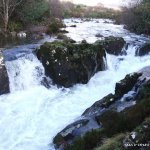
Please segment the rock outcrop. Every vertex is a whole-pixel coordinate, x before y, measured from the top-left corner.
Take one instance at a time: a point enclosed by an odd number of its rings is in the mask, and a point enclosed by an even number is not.
[[[139,56],[143,56],[149,54],[150,52],[150,43],[148,43],[144,44],[137,52],[138,57]]]
[[[39,60],[41,60],[42,63],[45,68],[46,72],[47,75],[50,76],[54,83],[61,86],[68,87],[72,86],[77,83],[81,83],[83,84],[87,83],[90,79],[96,72],[101,71],[105,69],[105,60],[104,60],[106,56],[105,51],[101,45],[100,43],[89,44],[84,41],[80,44],[74,44],[68,41],[66,42],[60,42],[54,41],[56,42],[49,43],[47,42],[41,46],[37,53],[37,56]]]
[[[121,55],[122,53],[123,48],[125,44],[125,43],[124,39],[120,37],[116,37],[110,36],[111,37],[106,37],[104,43],[104,48],[106,49],[107,53],[115,55]]]
[[[101,139],[112,136],[119,133],[125,133],[132,130],[142,123],[146,117],[150,115],[149,107],[150,103],[149,99],[150,87],[150,78],[148,73],[148,66],[138,72],[128,75],[122,80],[120,82],[116,83],[115,94],[110,94],[106,96],[102,99],[96,102],[83,113],[82,116],[83,119],[79,120],[72,124],[68,126],[63,130],[57,134],[53,141],[56,147],[57,148],[71,150],[77,148],[81,148],[85,150],[89,148],[93,149],[97,144],[100,145]],[[87,142],[91,140],[93,140],[90,144],[86,145],[86,141]],[[87,122],[81,126],[80,123],[83,121]],[[121,144],[123,147],[123,140]],[[94,143],[93,141],[98,141]]]
[[[9,92],[9,81],[7,72],[5,66],[3,59],[3,56],[1,50],[0,51],[0,95],[3,94],[5,94]]]

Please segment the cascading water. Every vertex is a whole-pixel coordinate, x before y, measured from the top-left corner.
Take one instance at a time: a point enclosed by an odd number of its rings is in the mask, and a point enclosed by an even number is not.
[[[34,88],[34,86],[40,85],[44,76],[44,69],[42,65],[35,56],[31,53],[32,54],[28,54],[23,57],[21,57],[16,60],[8,61],[6,61],[6,65],[9,77],[10,85],[10,91],[13,92],[17,90],[22,90],[27,89],[31,87]],[[32,63],[33,62],[35,63]]]
[[[135,57],[135,52],[137,48],[137,44],[130,42],[127,51],[127,55],[121,56],[115,56],[107,54],[107,62],[108,70],[96,73],[92,78],[87,85],[78,84],[71,88],[66,89],[64,88],[57,88],[56,86],[52,86],[48,89],[43,86],[41,82],[44,76],[44,70],[42,64],[38,61],[36,57],[29,48],[23,55],[11,60],[6,61],[6,65],[9,76],[10,82],[11,93],[6,95],[1,95],[0,98],[0,150],[53,150],[52,140],[55,135],[67,125],[72,122],[80,116],[84,110],[93,104],[93,103],[113,91],[114,93],[115,83],[121,79],[127,74],[138,70],[146,66],[150,65],[150,57],[149,55],[141,57]],[[77,31],[80,30],[80,38],[84,37],[85,33],[84,31],[88,29],[90,25],[95,26],[104,26],[105,30],[110,24],[103,23],[103,20],[99,20],[99,24],[91,21],[89,25],[82,23],[82,29],[80,29],[80,25],[77,24]],[[123,35],[121,26],[111,24],[112,29],[110,34],[113,34],[113,29],[119,31],[118,35]],[[134,37],[132,38],[130,33],[124,31],[126,40],[132,39],[134,42]],[[95,38],[95,32],[99,30],[96,27],[93,32],[93,34],[89,33],[91,37]],[[8,55],[14,49],[11,49],[6,55]],[[70,31],[69,35],[75,37]],[[82,33],[83,26],[85,27]],[[20,45],[20,51],[22,48]]]

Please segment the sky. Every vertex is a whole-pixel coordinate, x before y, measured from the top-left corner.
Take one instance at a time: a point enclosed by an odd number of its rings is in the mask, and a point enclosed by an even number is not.
[[[77,4],[85,4],[91,6],[98,5],[96,4],[101,3],[108,7],[117,7],[121,6],[121,5],[123,1],[124,0],[70,0],[73,2]]]

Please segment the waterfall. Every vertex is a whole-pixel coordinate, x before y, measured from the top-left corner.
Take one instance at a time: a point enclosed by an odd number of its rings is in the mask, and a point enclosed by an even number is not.
[[[57,88],[57,86],[51,86],[49,89],[42,85],[43,78],[45,78],[44,69],[40,61],[36,57],[30,50],[30,48],[26,48],[27,52],[20,56],[13,59],[6,60],[6,66],[9,76],[11,93],[6,95],[1,95],[0,98],[0,150],[53,150],[54,148],[52,142],[53,137],[67,125],[80,117],[84,110],[90,106],[96,101],[100,99],[110,93],[114,93],[115,83],[124,78],[126,74],[134,72],[146,66],[150,65],[149,55],[141,57],[136,57],[135,52],[137,48],[136,44],[130,44],[127,49],[127,55],[120,56],[106,55],[107,61],[107,70],[96,73],[86,85],[80,84],[75,85],[71,88]],[[122,35],[122,27],[115,25],[111,25],[112,30],[117,31]],[[84,31],[82,33],[83,26],[80,30],[80,34],[86,35]],[[100,20],[100,26],[106,25]],[[24,49],[24,46],[20,46],[18,50]],[[11,49],[7,54],[11,53],[15,49]],[[90,33],[90,37],[92,34],[95,39],[95,33]],[[93,26],[97,26],[98,24],[93,23]],[[88,24],[91,25],[92,21]],[[84,26],[88,27],[87,24]]]
[[[6,65],[9,78],[10,84],[10,88],[11,92],[13,92],[17,90],[22,90],[27,89],[32,87],[33,88],[38,85],[40,85],[42,81],[45,76],[45,72],[43,67],[42,65],[34,55],[35,54],[29,53],[31,54],[28,54],[15,60],[10,61],[6,61]]]

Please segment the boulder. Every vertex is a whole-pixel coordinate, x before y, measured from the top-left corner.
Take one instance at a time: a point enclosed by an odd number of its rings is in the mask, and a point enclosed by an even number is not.
[[[138,80],[141,75],[142,77],[142,73],[135,73],[131,74],[126,75],[126,77],[122,80],[120,82],[116,83],[115,91],[115,95],[117,98],[121,98],[123,95],[132,90],[133,86],[134,87]]]
[[[77,27],[77,25],[72,25],[69,27]]]
[[[99,33],[98,33],[94,36],[99,37],[105,37]]]
[[[144,44],[137,52],[138,57],[139,56],[143,56],[149,54],[150,52],[150,43],[148,43]]]
[[[3,56],[1,50],[0,53],[0,95],[3,94],[9,93],[9,82],[8,75],[6,70],[5,65],[3,61]]]
[[[94,103],[92,106],[85,110],[83,114],[82,115],[87,117],[88,115],[88,117],[97,115],[98,113],[98,115],[102,113],[104,108],[108,108],[112,103],[115,103],[113,102],[117,99],[115,99],[115,95],[111,94],[109,94],[100,100]]]
[[[125,42],[123,38],[121,37],[117,37],[109,36],[111,37],[106,37],[104,43],[104,48],[106,49],[107,53],[115,55],[121,55],[122,53],[123,48],[125,44]]]
[[[54,137],[53,142],[57,148],[58,147],[61,145],[63,145],[64,148],[64,144],[66,143],[67,140],[69,142],[70,141],[77,135],[75,134],[80,134],[78,133],[77,133],[77,129],[79,132],[79,129],[86,125],[89,121],[88,119],[84,119],[77,121],[71,124],[64,129]]]
[[[105,69],[105,64],[104,60],[106,56],[105,53],[104,49],[102,47],[100,43],[89,44],[85,42],[80,44],[74,44],[68,41],[69,42],[62,42],[54,41],[56,42],[49,43],[47,42],[43,44],[37,52],[37,56],[39,60],[41,60],[42,63],[45,68],[47,76],[48,75],[52,79],[55,84],[66,87],[70,87],[77,83],[79,83],[86,84],[90,79],[96,72],[101,71]]]

